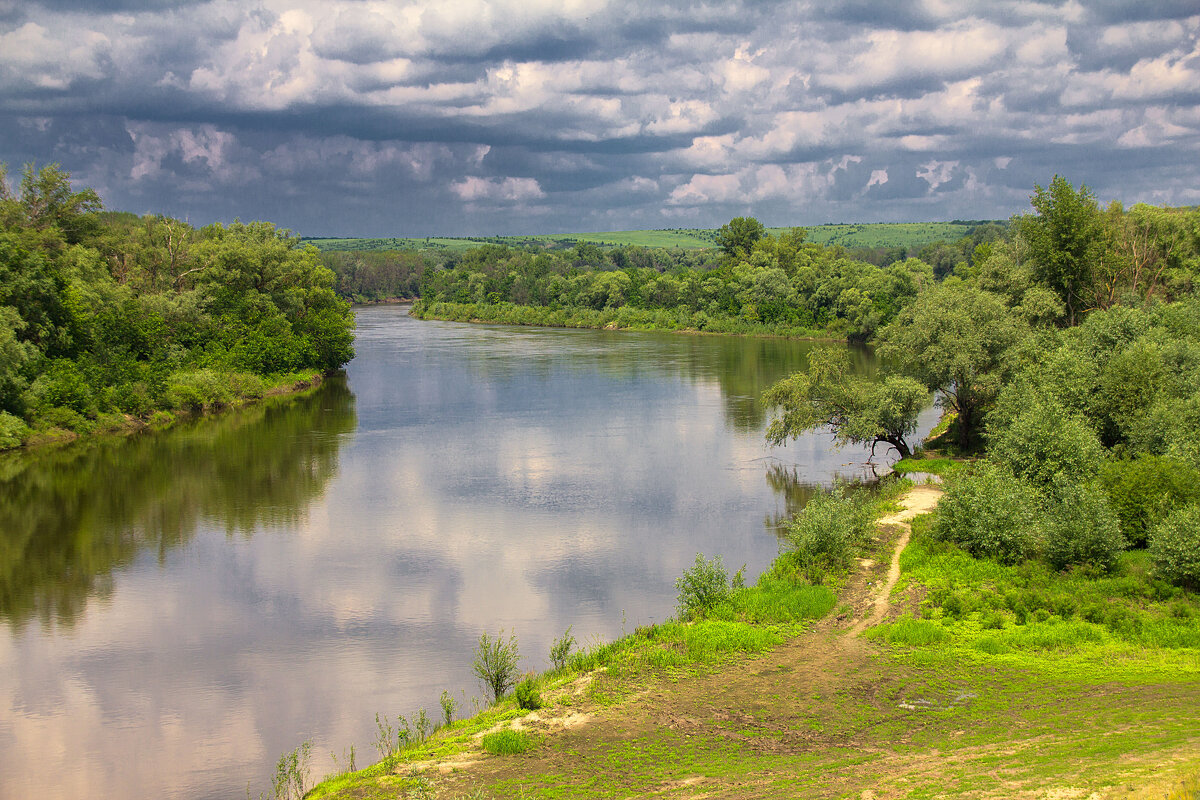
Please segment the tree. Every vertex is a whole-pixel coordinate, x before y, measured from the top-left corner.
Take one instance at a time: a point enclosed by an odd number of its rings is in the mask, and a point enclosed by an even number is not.
[[[716,238],[718,244],[727,256],[734,257],[743,257],[748,254],[756,242],[766,234],[765,227],[756,219],[752,217],[736,217],[719,229]]]
[[[823,427],[831,429],[837,444],[870,444],[873,456],[876,444],[884,443],[894,447],[903,458],[909,456],[912,450],[905,439],[915,430],[918,415],[931,393],[922,383],[909,377],[892,374],[878,381],[851,374],[849,354],[844,348],[818,348],[810,354],[808,372],[798,372],[776,383],[763,394],[763,403],[770,408],[782,408],[782,414],[771,421],[766,436],[772,444],[778,445],[807,431]]]
[[[941,393],[939,401],[957,414],[958,442],[963,449],[969,447],[979,427],[984,412],[996,398],[1007,371],[1006,352],[1028,332],[1028,325],[1007,307],[1000,297],[959,281],[949,281],[923,292],[880,332],[880,355],[898,365],[901,372],[914,378],[930,389]]]
[[[1104,223],[1095,198],[1085,184],[1077,192],[1065,178],[1055,175],[1047,189],[1036,185],[1031,201],[1038,215],[1019,218],[1017,229],[1026,242],[1035,279],[1057,292],[1066,307],[1068,324],[1075,325],[1086,306],[1103,246]]]

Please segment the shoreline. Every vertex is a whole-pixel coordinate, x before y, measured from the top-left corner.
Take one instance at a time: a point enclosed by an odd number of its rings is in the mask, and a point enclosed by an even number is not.
[[[159,410],[152,412],[147,418],[117,413],[99,416],[93,430],[82,433],[62,428],[35,430],[20,446],[0,450],[0,457],[12,455],[38,452],[58,447],[66,447],[111,437],[124,437],[167,430],[178,424],[196,421],[267,401],[301,396],[320,387],[331,374],[316,372],[291,382],[270,387],[259,396],[235,397],[231,402],[192,411],[182,409],[173,411]]]
[[[767,330],[708,330],[689,326],[675,327],[650,323],[640,324],[636,321],[612,319],[613,315],[619,316],[619,310],[607,309],[603,311],[577,309],[550,311],[545,313],[563,314],[567,317],[561,323],[531,318],[547,307],[510,305],[494,306],[487,304],[440,302],[436,304],[450,309],[476,312],[482,308],[495,308],[499,311],[491,316],[480,317],[473,313],[462,316],[434,312],[427,306],[417,309],[418,299],[409,314],[417,319],[478,324],[491,324],[562,329],[583,329],[587,330],[657,332],[703,336],[716,336],[838,343],[858,346],[866,343],[852,341],[844,336],[839,336],[827,331],[822,333],[802,328],[782,332]],[[517,319],[505,317],[502,312],[517,309],[535,309],[524,313],[517,311],[515,315],[527,318]],[[718,324],[725,318],[716,318]],[[586,317],[597,317],[593,321]],[[657,312],[643,312],[651,315]]]

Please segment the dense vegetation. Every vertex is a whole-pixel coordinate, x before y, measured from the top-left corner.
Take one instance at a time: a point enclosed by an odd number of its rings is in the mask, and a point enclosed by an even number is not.
[[[844,249],[810,243],[800,228],[772,236],[754,219],[737,218],[717,232],[718,249],[691,256],[685,251],[625,247],[606,250],[584,243],[569,251],[531,253],[491,244],[468,252],[452,267],[425,271],[414,313],[419,316],[588,327],[622,327],[795,335],[830,335],[865,340],[916,297],[920,287],[936,280],[933,268],[912,257],[881,266],[851,257]]]
[[[17,188],[11,188],[0,165],[0,449],[17,446],[32,437],[121,427],[261,396],[276,386],[291,385],[339,367],[352,357],[353,324],[347,303],[334,293],[334,276],[320,261],[316,251],[266,222],[197,228],[162,216],[104,213],[94,190],[73,191],[67,174],[53,166],[25,169]]]
[[[1014,220],[1010,235],[977,248],[974,263],[939,282],[922,285],[914,300],[877,332],[878,348],[894,371],[875,387],[851,381],[845,366],[828,356],[815,356],[807,373],[787,379],[768,392],[767,401],[783,410],[771,429],[777,442],[820,424],[831,425],[842,441],[887,442],[905,454],[919,405],[910,402],[917,393],[937,392],[952,421],[947,437],[959,453],[981,456],[972,468],[951,478],[932,535],[957,544],[970,554],[1008,564],[1040,562],[1055,570],[1074,568],[1104,573],[1118,568],[1127,549],[1148,549],[1153,578],[1200,589],[1200,331],[1200,300],[1195,291],[1200,269],[1200,210],[1111,205],[1102,210],[1089,190],[1056,177],[1048,187],[1037,187],[1032,199],[1035,213]]]

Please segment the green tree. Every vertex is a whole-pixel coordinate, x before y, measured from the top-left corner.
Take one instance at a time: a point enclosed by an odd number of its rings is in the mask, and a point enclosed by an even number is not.
[[[1016,227],[1028,247],[1029,259],[1036,279],[1056,292],[1065,304],[1068,324],[1075,325],[1087,307],[1096,268],[1102,253],[1104,230],[1104,221],[1094,196],[1085,184],[1078,191],[1063,177],[1055,175],[1047,189],[1036,185],[1031,203],[1038,214],[1019,218]]]
[[[780,408],[782,413],[771,421],[766,434],[768,440],[776,446],[807,431],[823,427],[831,429],[837,444],[871,444],[873,454],[876,444],[885,443],[896,448],[902,458],[909,456],[912,450],[905,439],[915,431],[918,413],[928,400],[930,392],[922,383],[909,377],[892,374],[878,381],[852,374],[849,355],[845,348],[819,348],[810,353],[808,371],[796,373],[776,383],[763,394],[762,403],[770,408]]]
[[[716,236],[717,242],[726,255],[734,258],[746,256],[751,250],[756,242],[766,234],[765,227],[756,219],[752,217],[736,217],[719,229]]]
[[[1029,332],[1026,323],[1009,309],[1000,297],[960,281],[949,281],[923,292],[880,332],[880,355],[898,365],[902,372],[916,379],[930,389],[941,393],[939,401],[955,412],[959,446],[965,449],[971,445],[978,431],[984,412],[997,397],[1008,369],[1006,353]]]

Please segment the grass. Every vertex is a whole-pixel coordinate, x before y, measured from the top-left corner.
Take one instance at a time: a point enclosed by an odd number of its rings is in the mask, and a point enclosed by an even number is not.
[[[531,750],[536,744],[535,739],[526,732],[510,729],[505,729],[486,734],[482,738],[482,746],[485,752],[501,756],[519,754]]]
[[[932,457],[921,454],[899,460],[893,466],[893,470],[900,475],[907,475],[915,473],[922,473],[946,477],[967,468],[967,462],[946,457]]]

